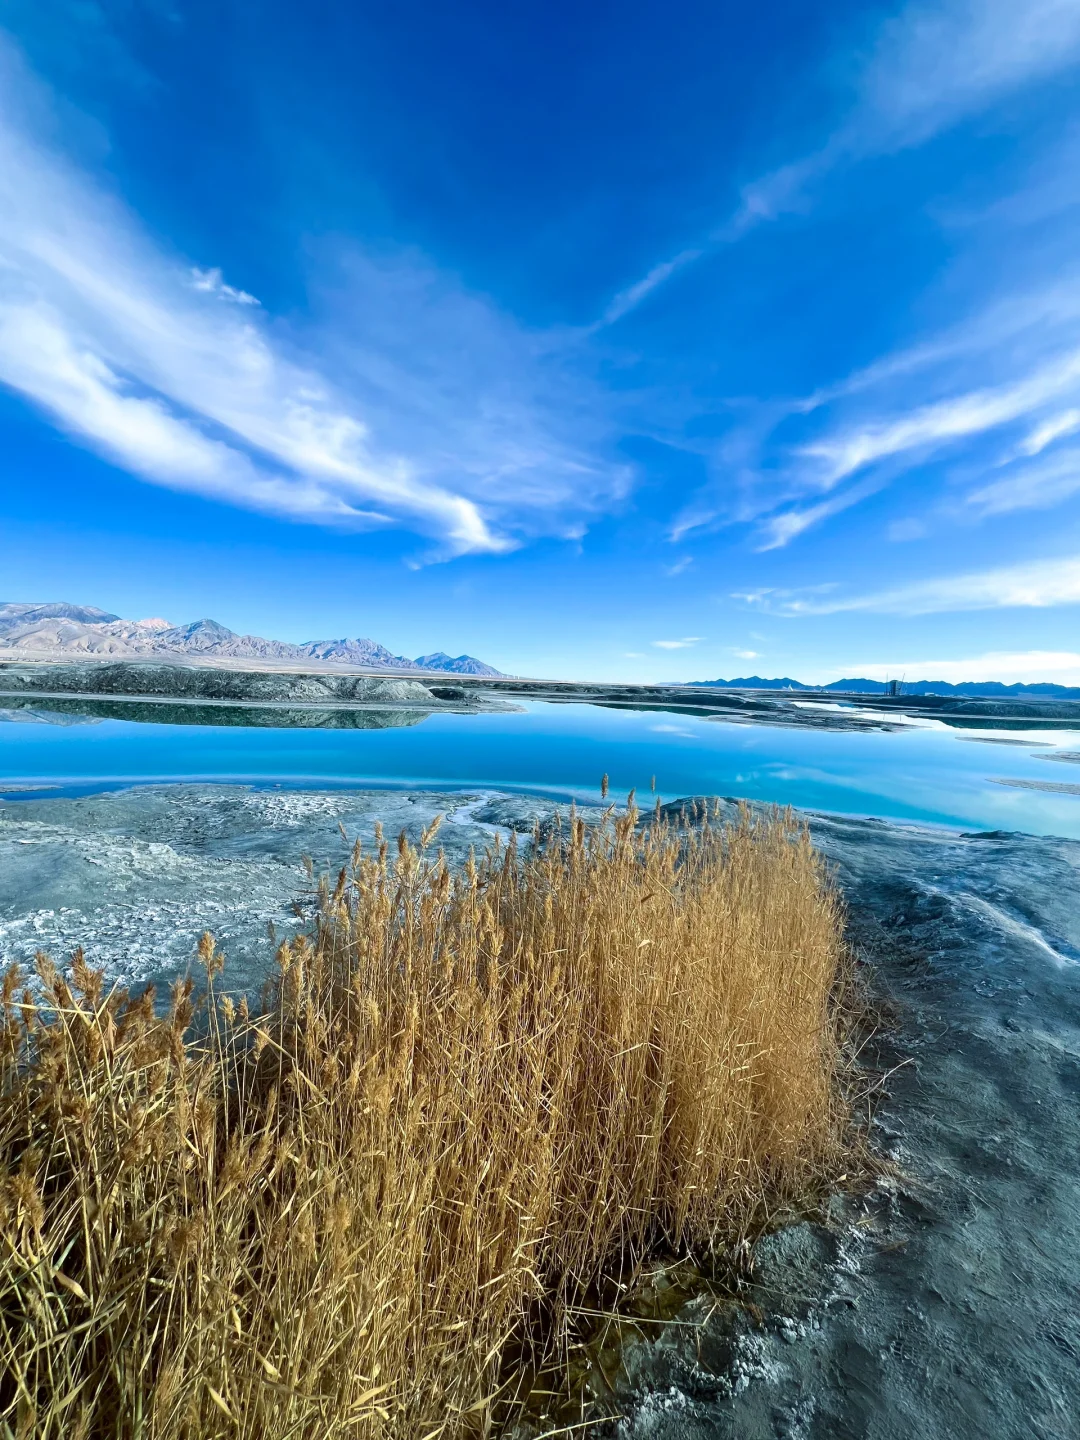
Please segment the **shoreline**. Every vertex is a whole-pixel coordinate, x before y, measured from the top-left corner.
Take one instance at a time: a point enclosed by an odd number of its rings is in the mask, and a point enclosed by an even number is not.
[[[200,703],[261,710],[279,708],[340,711],[373,707],[478,713],[516,709],[515,699],[663,711],[722,721],[853,732],[890,732],[934,722],[958,729],[1080,729],[1080,701],[1037,697],[876,696],[857,693],[710,688],[706,686],[593,683],[363,669],[325,662],[306,665],[215,660],[211,657],[172,659],[89,659],[9,657],[0,651],[0,699],[101,703]]]

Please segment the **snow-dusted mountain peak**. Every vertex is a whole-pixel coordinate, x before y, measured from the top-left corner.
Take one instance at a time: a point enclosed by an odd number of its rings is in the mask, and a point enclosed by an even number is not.
[[[443,672],[495,677],[502,673],[469,655],[452,657],[441,651],[410,660],[365,637],[318,640],[298,644],[236,633],[208,616],[179,626],[158,617],[132,621],[93,607],[60,602],[4,602],[0,604],[0,657],[52,658],[97,657],[119,660],[136,658],[242,660],[291,664],[309,661],[329,662],[360,669]]]

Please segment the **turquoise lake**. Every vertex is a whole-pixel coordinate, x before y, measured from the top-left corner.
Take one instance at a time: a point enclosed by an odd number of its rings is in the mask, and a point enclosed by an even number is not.
[[[1080,794],[1069,793],[1070,782],[1080,782],[1080,767],[1046,760],[1079,745],[1076,731],[961,731],[924,721],[897,733],[852,733],[727,723],[674,712],[614,709],[592,705],[525,702],[520,713],[430,714],[390,728],[348,730],[228,725],[177,725],[48,715],[45,701],[35,713],[7,711],[0,727],[0,791],[11,801],[39,786],[71,794],[140,783],[196,780],[304,787],[503,789],[595,800],[605,771],[617,797],[635,786],[644,804],[650,803],[652,776],[662,800],[705,792],[843,813],[981,829],[1007,829],[1080,838]]]

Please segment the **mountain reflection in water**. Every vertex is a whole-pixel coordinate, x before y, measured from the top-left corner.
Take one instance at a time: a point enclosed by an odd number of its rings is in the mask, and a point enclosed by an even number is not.
[[[432,713],[421,709],[245,705],[233,703],[176,703],[135,700],[40,698],[9,697],[0,714],[0,720],[66,726],[112,720],[163,725],[296,729],[376,730],[416,726]]]

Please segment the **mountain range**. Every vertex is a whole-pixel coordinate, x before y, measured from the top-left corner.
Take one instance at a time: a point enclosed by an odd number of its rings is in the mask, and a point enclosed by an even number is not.
[[[1080,698],[1080,688],[1046,682],[1005,684],[997,681],[951,683],[939,680],[905,681],[898,688],[901,695],[980,696],[1011,696],[1028,695],[1058,698]],[[788,677],[770,679],[754,676],[728,680],[686,681],[689,686],[716,688],[856,693],[878,695],[887,694],[885,682],[861,678],[846,678],[822,686],[808,685]]]
[[[358,668],[451,673],[497,677],[503,673],[468,654],[452,657],[441,650],[412,659],[396,655],[377,642],[361,637],[293,643],[236,633],[212,619],[201,619],[177,627],[160,618],[132,621],[93,607],[57,602],[47,603],[0,603],[0,654],[124,659],[133,658],[205,658],[291,662],[318,661],[338,663]]]

